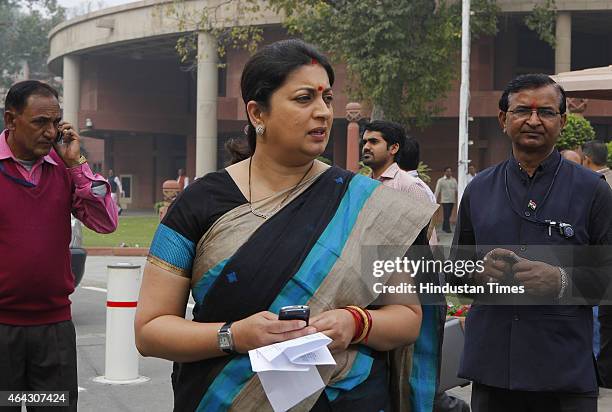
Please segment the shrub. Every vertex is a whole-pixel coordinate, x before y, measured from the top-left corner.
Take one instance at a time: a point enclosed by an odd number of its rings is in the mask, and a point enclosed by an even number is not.
[[[417,172],[419,176],[420,179],[424,182],[428,184],[431,182],[431,178],[429,174],[430,171],[431,173],[431,170],[428,165],[420,161],[418,165]]]
[[[582,146],[586,142],[594,139],[595,135],[595,132],[588,120],[579,115],[568,113],[566,125],[562,131],[556,145],[559,151],[566,150],[573,150]]]

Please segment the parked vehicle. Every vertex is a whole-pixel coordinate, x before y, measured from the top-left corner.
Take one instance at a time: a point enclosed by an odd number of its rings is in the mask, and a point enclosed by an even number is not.
[[[75,289],[81,281],[84,274],[85,263],[87,255],[86,250],[82,246],[82,223],[72,215],[71,220],[72,236],[70,244],[71,260],[71,268],[75,281]]]

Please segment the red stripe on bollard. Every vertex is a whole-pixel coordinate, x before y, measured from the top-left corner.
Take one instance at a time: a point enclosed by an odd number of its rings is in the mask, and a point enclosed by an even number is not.
[[[137,302],[123,302],[111,301],[107,301],[107,307],[137,307]]]

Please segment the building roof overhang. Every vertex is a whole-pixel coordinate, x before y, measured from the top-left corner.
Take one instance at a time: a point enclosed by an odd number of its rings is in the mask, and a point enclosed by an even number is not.
[[[63,72],[63,57],[67,55],[112,55],[120,57],[142,58],[153,57],[176,56],[175,47],[176,41],[182,34],[194,31],[197,27],[196,23],[199,10],[217,6],[215,25],[222,27],[229,27],[249,25],[263,26],[280,25],[282,16],[262,6],[260,13],[247,14],[237,9],[236,3],[226,4],[226,0],[187,0],[179,4],[172,0],[145,0],[101,10],[64,22],[54,28],[49,34],[50,49],[48,64],[51,71],[59,76]],[[178,14],[191,17],[179,19],[176,12],[172,12],[172,7],[182,7]]]
[[[560,73],[551,77],[564,88],[569,97],[576,97],[598,99],[612,100],[612,66],[607,66]]]

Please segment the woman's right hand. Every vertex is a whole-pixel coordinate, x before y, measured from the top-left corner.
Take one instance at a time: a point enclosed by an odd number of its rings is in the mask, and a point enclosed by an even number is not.
[[[306,322],[302,320],[278,320],[278,315],[268,311],[262,311],[232,324],[231,329],[235,350],[240,353],[246,353],[250,350],[275,343],[284,341],[308,335],[316,332],[315,328],[310,326],[306,326]]]

